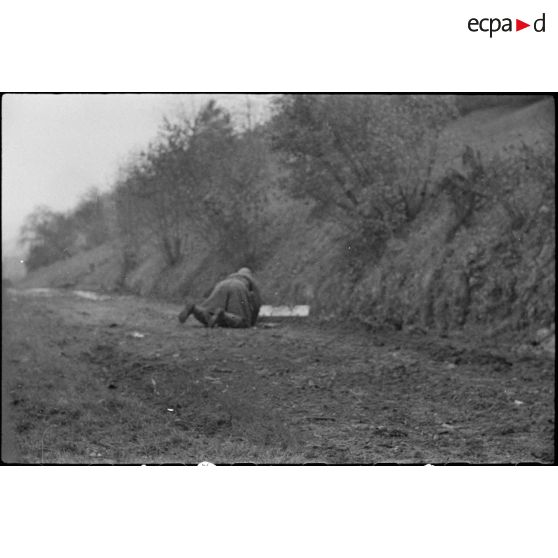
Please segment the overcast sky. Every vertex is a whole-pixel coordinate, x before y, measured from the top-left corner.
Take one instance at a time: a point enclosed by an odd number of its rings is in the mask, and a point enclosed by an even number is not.
[[[156,134],[163,115],[174,116],[181,110],[195,111],[210,95],[156,95],[7,95],[2,98],[2,235],[3,247],[8,253],[12,251],[21,226],[26,216],[37,206],[45,205],[55,210],[66,210],[72,208],[92,185],[106,191],[112,183],[119,165],[131,151],[145,146]],[[263,118],[268,112],[269,96],[219,94],[213,96],[239,119],[246,114],[248,101],[256,118]]]

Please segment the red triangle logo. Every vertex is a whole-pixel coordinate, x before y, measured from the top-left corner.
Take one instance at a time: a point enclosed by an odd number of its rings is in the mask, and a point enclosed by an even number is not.
[[[519,31],[526,28],[530,26],[530,24],[524,22],[518,19],[516,19],[516,31]]]

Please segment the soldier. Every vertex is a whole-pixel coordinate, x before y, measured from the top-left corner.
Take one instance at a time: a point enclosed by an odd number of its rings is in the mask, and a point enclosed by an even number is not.
[[[242,268],[237,272],[232,274],[216,284],[208,298],[200,304],[194,304],[188,301],[179,316],[179,322],[184,323],[191,313],[196,319],[204,325],[211,328],[215,327],[246,328],[255,326],[261,305],[261,297],[259,289],[250,269]]]

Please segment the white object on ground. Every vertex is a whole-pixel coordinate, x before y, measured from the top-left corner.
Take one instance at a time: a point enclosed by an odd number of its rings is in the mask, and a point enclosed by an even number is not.
[[[133,331],[135,332],[131,332],[129,335],[134,338],[141,338],[145,337],[145,334],[139,333],[141,332]]]
[[[94,292],[88,291],[84,291],[76,290],[72,293],[80,297],[92,300],[101,301],[110,299],[111,297],[107,295],[102,295]]]
[[[298,305],[290,306],[286,305],[280,306],[262,305],[259,314],[260,317],[308,317],[310,308],[309,305]]]

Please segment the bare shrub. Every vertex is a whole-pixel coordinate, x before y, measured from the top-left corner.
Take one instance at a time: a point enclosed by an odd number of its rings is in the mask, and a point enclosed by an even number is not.
[[[290,174],[285,183],[288,190],[295,198],[312,200],[320,214],[344,227],[353,243],[368,247],[375,254],[391,234],[416,217],[423,207],[436,155],[436,148],[440,131],[457,113],[452,96],[412,95],[287,95],[278,98],[273,125],[273,144],[275,149],[283,155],[283,161]]]
[[[512,239],[520,241],[523,233],[538,219],[540,207],[546,207],[548,212],[554,211],[553,196],[549,195],[554,187],[554,157],[551,151],[540,147],[522,144],[508,147],[503,155],[497,156],[485,163],[479,152],[466,145],[461,158],[463,170],[450,169],[439,185],[439,190],[445,193],[451,202],[454,216],[447,233],[447,241],[451,240],[460,228],[470,226],[475,214],[488,204],[501,207],[506,217],[506,230]],[[542,195],[533,196],[526,184],[542,184],[543,188],[538,188]]]

